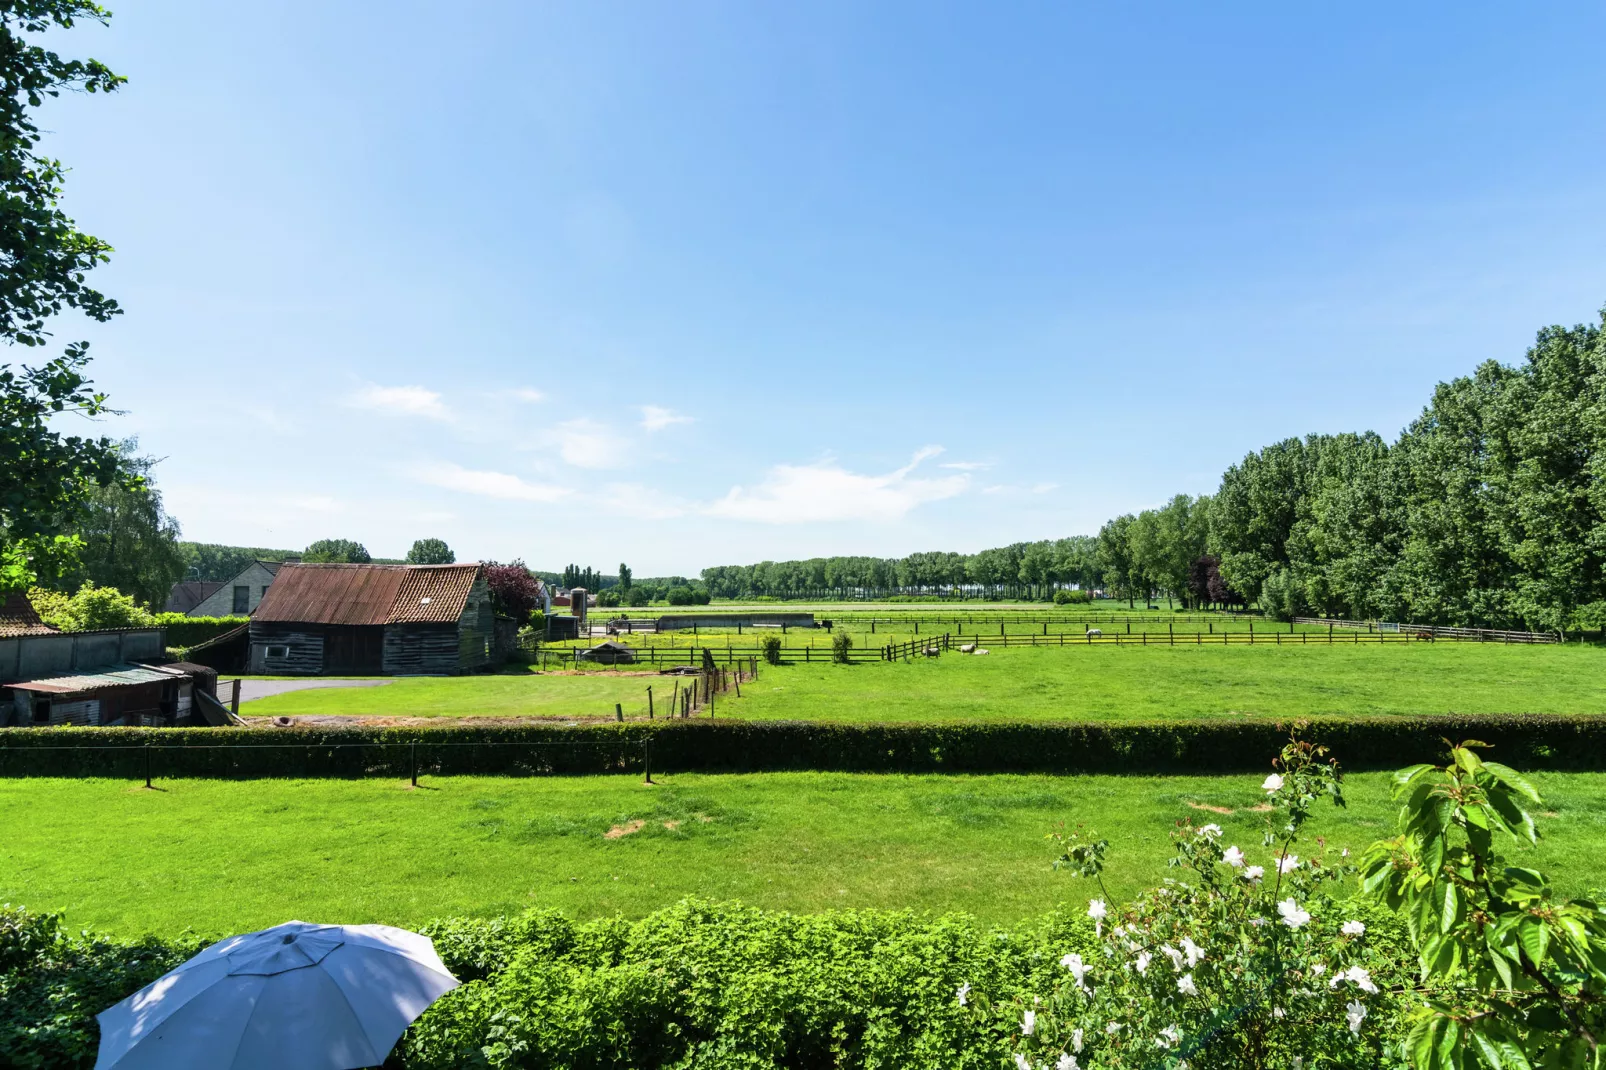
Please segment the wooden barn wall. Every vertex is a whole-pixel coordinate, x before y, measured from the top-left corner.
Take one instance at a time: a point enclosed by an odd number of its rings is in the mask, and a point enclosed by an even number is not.
[[[287,623],[263,623],[253,622],[250,629],[252,670],[268,675],[314,675],[322,672],[324,659],[324,636],[319,625]],[[288,657],[267,658],[265,648],[271,646],[288,646]]]
[[[482,573],[476,579],[457,625],[460,668],[465,671],[486,667],[492,663],[491,652],[494,641],[494,613],[487,584]]]
[[[436,623],[408,623],[387,625],[384,636],[383,673],[396,675],[425,674],[449,674],[459,671],[459,645],[456,625]]]

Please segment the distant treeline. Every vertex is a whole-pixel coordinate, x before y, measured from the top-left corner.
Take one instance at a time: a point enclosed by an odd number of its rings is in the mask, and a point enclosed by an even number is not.
[[[1518,368],[1487,361],[1472,375],[1439,385],[1425,410],[1391,445],[1372,432],[1290,438],[1251,454],[1226,472],[1213,498],[1178,497],[1162,509],[1117,518],[1105,525],[1099,539],[1104,578],[1113,589],[1140,594],[1158,589],[1193,598],[1214,576],[1215,592],[1253,602],[1279,618],[1300,614],[1469,626],[1594,629],[1606,624],[1606,341],[1600,324],[1542,330]]]
[[[704,584],[714,597],[839,598],[927,597],[1048,598],[1054,590],[1067,587],[1091,588],[1100,581],[1096,539],[1087,535],[1053,540],[1015,543],[970,554],[940,551],[915,553],[903,558],[853,557],[844,556],[706,568],[700,573]]]
[[[1114,518],[1095,536],[1015,544],[971,554],[932,552],[900,558],[837,557],[706,568],[701,577],[715,597],[805,598],[918,596],[1047,598],[1064,586],[1099,590],[1133,602],[1165,596],[1189,605],[1256,606],[1280,619],[1299,614],[1468,626],[1599,629],[1606,622],[1606,310],[1600,324],[1545,328],[1517,368],[1487,361],[1473,375],[1438,385],[1427,408],[1391,445],[1373,432],[1296,437],[1265,447],[1227,470],[1214,496],[1179,495],[1160,508]]]

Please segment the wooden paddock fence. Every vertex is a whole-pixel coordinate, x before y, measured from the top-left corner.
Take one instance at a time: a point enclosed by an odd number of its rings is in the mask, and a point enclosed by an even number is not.
[[[1426,637],[1485,642],[1532,644],[1552,644],[1563,642],[1562,634],[1513,630],[1450,627],[1378,621],[1359,621],[1338,619],[1295,617],[1293,623],[1327,627],[1331,629],[1363,630],[1377,634],[1399,633]]]

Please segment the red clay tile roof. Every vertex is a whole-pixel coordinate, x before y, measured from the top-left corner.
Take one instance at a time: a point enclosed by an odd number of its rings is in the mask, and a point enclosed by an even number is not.
[[[407,569],[386,623],[435,622],[455,622],[462,616],[467,600],[480,571],[478,564],[436,566],[414,566]]]
[[[43,624],[24,591],[13,591],[0,598],[0,637],[56,634],[58,630]]]
[[[279,570],[252,618],[258,622],[375,625],[408,622],[455,622],[463,614],[469,592],[481,569],[478,564],[426,566],[357,564],[309,564],[285,563]]]

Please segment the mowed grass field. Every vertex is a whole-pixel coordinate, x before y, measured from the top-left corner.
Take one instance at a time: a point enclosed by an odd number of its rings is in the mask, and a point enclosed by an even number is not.
[[[555,907],[572,916],[641,915],[690,894],[805,912],[846,906],[968,911],[989,922],[1015,920],[1098,894],[1093,884],[1051,870],[1054,846],[1046,837],[1057,822],[1083,823],[1112,840],[1107,884],[1119,899],[1164,879],[1174,823],[1216,821],[1256,861],[1262,861],[1259,777],[882,776],[778,773],[761,775],[673,776],[652,787],[635,778],[431,778],[416,791],[397,781],[166,781],[155,791],[122,780],[0,780],[7,832],[0,840],[0,901],[66,911],[70,924],[120,932],[245,931],[288,920],[409,924],[445,914],[489,915],[535,907]],[[1512,850],[1551,874],[1561,891],[1580,894],[1606,882],[1606,774],[1553,774],[1534,777],[1546,800],[1538,850]],[[1358,847],[1394,832],[1386,774],[1359,774],[1348,779],[1349,809],[1319,807],[1300,855]]]
[[[627,715],[647,716],[646,690],[650,685],[658,694],[673,690],[673,681],[653,674],[643,676],[622,672],[526,673],[430,678],[397,678],[379,687],[313,689],[289,692],[243,703],[239,712],[246,717],[316,714],[415,717],[467,716],[566,718],[612,716],[616,702],[622,704]]]
[[[1181,718],[1500,712],[1597,713],[1606,710],[1606,649],[1582,645],[1538,646],[1438,643],[1399,643],[1365,645],[1000,648],[984,656],[959,655],[894,663],[874,662],[844,666],[821,662],[762,666],[759,680],[743,686],[743,697],[720,696],[715,713],[722,717],[878,722],[939,721],[1136,721]],[[576,675],[528,674],[436,679],[400,679],[383,687],[300,691],[244,704],[246,716],[297,714],[589,717],[612,716],[617,701],[627,717],[646,717],[646,687],[653,686],[660,715],[674,687],[673,679],[602,670]]]

